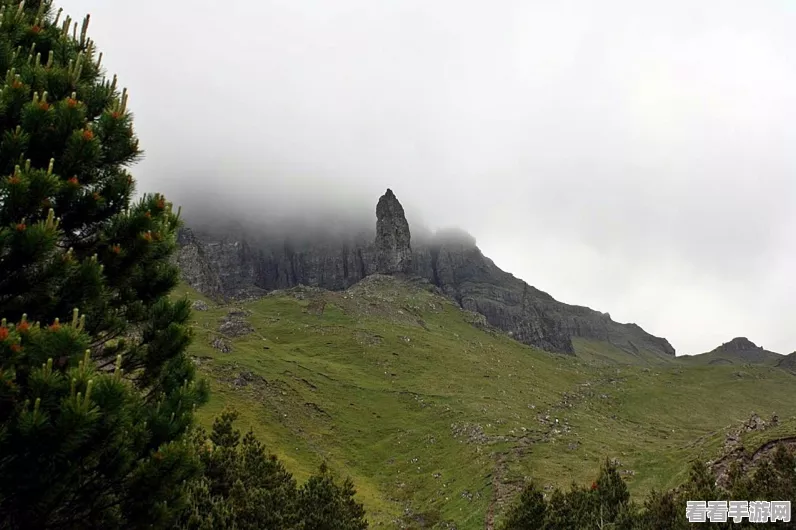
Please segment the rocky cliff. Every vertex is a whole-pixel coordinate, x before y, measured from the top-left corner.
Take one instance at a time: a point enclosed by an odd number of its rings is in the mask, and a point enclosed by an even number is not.
[[[511,334],[516,340],[551,351],[570,354],[574,353],[572,339],[578,337],[608,342],[632,354],[644,352],[667,357],[674,356],[674,350],[666,339],[652,336],[636,325],[616,323],[606,314],[584,307],[564,304],[499,268],[479,250],[471,235],[458,231],[443,231],[413,242],[403,208],[392,191],[388,189],[376,206],[376,232],[309,242],[284,237],[278,244],[272,239],[267,242],[241,234],[228,234],[223,237],[198,230],[183,229],[180,235],[181,248],[178,259],[185,281],[208,296],[230,298],[257,296],[270,290],[286,288],[301,284],[335,290],[345,289],[373,273],[404,274],[426,278],[466,309],[482,314],[490,324]]]
[[[260,296],[268,292],[258,286],[259,278],[259,253],[253,251],[245,240],[226,239],[210,240],[198,237],[190,228],[183,228],[178,235],[179,251],[176,259],[184,281],[207,296],[218,299],[225,298],[243,299]]]

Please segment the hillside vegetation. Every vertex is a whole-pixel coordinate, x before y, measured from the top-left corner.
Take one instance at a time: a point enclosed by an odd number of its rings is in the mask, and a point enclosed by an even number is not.
[[[300,481],[314,471],[323,460],[340,476],[352,476],[373,526],[446,527],[446,521],[461,529],[492,527],[527,478],[532,477],[547,488],[591,480],[605,457],[616,458],[633,496],[683,482],[691,459],[719,457],[727,430],[738,428],[754,411],[765,417],[777,411],[780,425],[756,434],[755,443],[792,434],[796,423],[796,378],[785,370],[763,365],[698,365],[625,351],[597,341],[575,340],[577,356],[557,355],[526,346],[485,325],[482,316],[464,311],[425,283],[374,275],[340,293],[300,287],[274,293],[246,303],[219,306],[184,285],[177,292],[199,302],[192,316],[195,339],[190,351],[212,387],[211,403],[199,410],[200,420],[208,424],[228,405],[240,411],[242,427],[252,427],[268,449],[279,456]]]

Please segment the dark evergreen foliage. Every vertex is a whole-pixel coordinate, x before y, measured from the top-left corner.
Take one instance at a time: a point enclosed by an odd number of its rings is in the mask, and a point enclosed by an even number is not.
[[[552,530],[578,528],[587,529],[610,528],[625,528],[616,524],[629,518],[629,494],[626,484],[619,475],[614,464],[606,460],[601,469],[597,479],[588,489],[575,484],[565,493],[557,489],[552,492],[549,500],[546,500],[533,482],[523,490],[519,500],[510,511],[502,526],[504,530],[537,529]]]
[[[0,0],[0,315],[7,318],[0,327],[0,528],[102,528],[171,527],[185,495],[184,481],[199,472],[198,461],[189,445],[179,440],[192,425],[192,408],[206,399],[206,387],[194,383],[194,368],[184,351],[190,339],[188,302],[166,298],[178,280],[178,270],[169,259],[176,247],[177,216],[162,195],[147,195],[133,203],[134,182],[126,167],[140,156],[125,93],[103,75],[95,44],[87,36],[88,18],[80,25],[52,9],[50,1],[30,0],[24,3]]]
[[[511,509],[507,515],[502,527],[506,530],[527,529],[542,528],[546,518],[547,504],[544,498],[544,495],[535,482],[531,482],[525,486],[520,495],[518,501]]]
[[[740,523],[724,522],[689,523],[685,515],[687,500],[742,500],[755,501],[793,500],[796,492],[796,454],[781,443],[767,457],[759,458],[753,469],[745,471],[736,465],[730,471],[728,489],[719,488],[715,474],[703,460],[692,461],[687,482],[675,489],[667,491],[653,490],[640,506],[631,502],[626,485],[610,462],[605,462],[596,481],[588,488],[573,484],[569,491],[554,490],[546,500],[534,483],[528,484],[503,520],[501,528],[505,530],[533,529],[552,530],[577,528],[584,529],[645,530],[649,529],[670,530],[684,530],[695,527],[723,529],[757,528],[760,524],[751,522],[747,519]],[[796,528],[796,521],[771,523],[777,528]]]
[[[347,479],[339,486],[324,465],[319,472],[298,489],[292,476],[273,455],[269,455],[250,431],[244,436],[232,425],[238,414],[227,411],[217,418],[210,435],[200,428],[192,440],[204,468],[203,476],[189,486],[189,508],[185,513],[178,527],[184,530],[224,529],[257,530],[362,530],[367,528],[363,506],[354,499],[355,491],[351,482]]]

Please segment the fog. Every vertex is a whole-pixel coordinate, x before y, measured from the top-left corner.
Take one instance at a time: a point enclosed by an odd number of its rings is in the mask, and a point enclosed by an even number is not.
[[[679,353],[700,353],[740,335],[781,354],[796,350],[795,271],[796,114],[796,9],[789,1],[675,0],[661,2],[561,0],[554,2],[311,0],[140,1],[69,0],[59,3],[74,17],[92,13],[90,33],[104,52],[104,63],[131,92],[130,103],[146,158],[133,169],[141,190],[166,192],[171,199],[204,216],[227,213],[257,219],[287,215],[311,221],[339,211],[345,219],[375,218],[376,199],[390,186],[403,203],[412,226],[460,227],[475,236],[481,249],[501,267],[563,301],[592,307],[669,339]]]

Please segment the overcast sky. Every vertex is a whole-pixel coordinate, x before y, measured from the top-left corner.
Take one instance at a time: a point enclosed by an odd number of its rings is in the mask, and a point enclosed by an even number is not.
[[[788,0],[546,1],[388,0],[137,0],[65,0],[59,3],[74,17],[92,13],[91,34],[105,54],[104,64],[131,90],[130,104],[147,158],[134,169],[142,190],[164,191],[179,201],[182,187],[238,201],[241,209],[311,208],[319,203],[374,208],[378,196],[389,186],[410,211],[433,227],[457,225],[473,234],[482,250],[502,267],[565,302],[589,306],[668,338],[679,353],[699,353],[741,335],[782,354],[796,349],[796,4]]]

